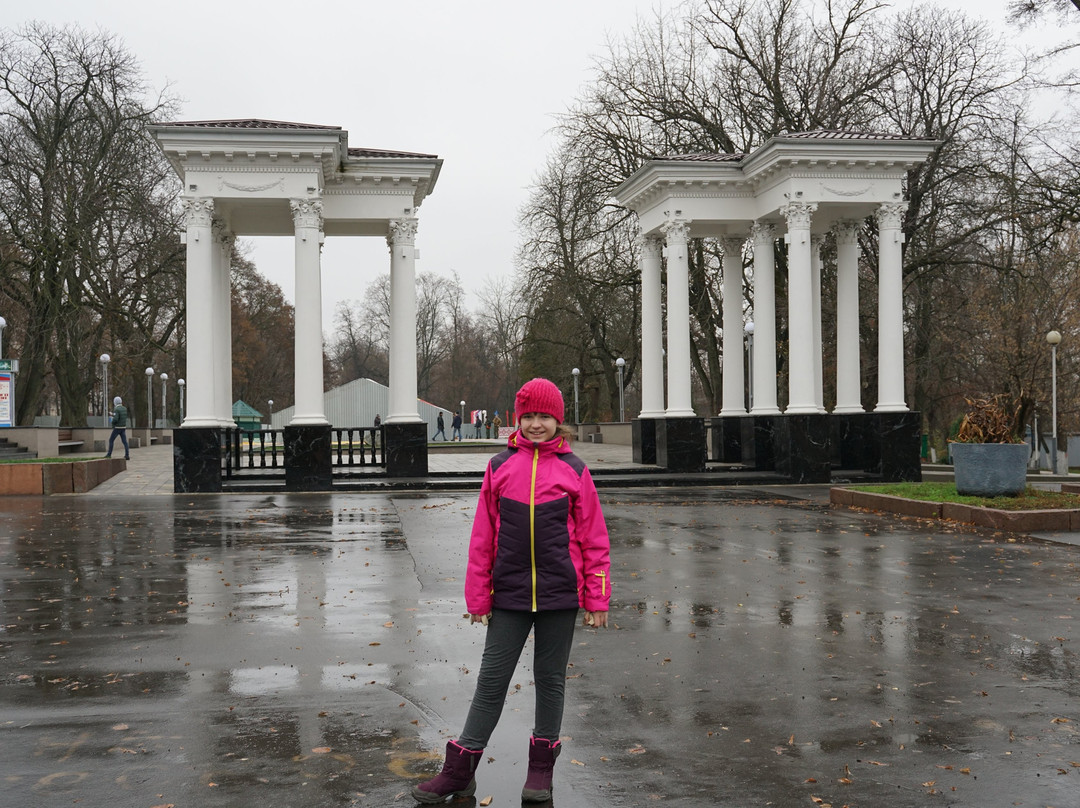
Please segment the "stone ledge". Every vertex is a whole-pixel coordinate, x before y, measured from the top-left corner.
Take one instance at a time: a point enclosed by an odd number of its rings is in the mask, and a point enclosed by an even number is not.
[[[1067,509],[1012,511],[954,503],[942,503],[908,499],[891,495],[859,491],[845,488],[831,488],[830,493],[830,504],[835,507],[855,507],[922,518],[934,518],[967,523],[979,526],[1022,533],[1038,531],[1080,531],[1080,509]]]
[[[126,469],[128,463],[121,458],[100,458],[92,460],[52,463],[18,463],[0,464],[0,495],[45,495],[71,493],[85,493]]]

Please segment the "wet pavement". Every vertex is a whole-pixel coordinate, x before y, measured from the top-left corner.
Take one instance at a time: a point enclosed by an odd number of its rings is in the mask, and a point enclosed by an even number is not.
[[[553,804],[563,808],[614,806],[972,806],[1080,806],[1080,668],[1076,654],[1080,547],[825,507],[819,490],[693,488],[601,490],[613,542],[612,629],[578,629]],[[414,805],[408,790],[437,770],[445,742],[461,729],[480,659],[483,631],[462,619],[465,551],[476,494],[336,494],[8,497],[0,503],[0,807],[241,808]],[[476,798],[456,805],[519,806],[534,696],[527,664],[523,664],[479,773]]]

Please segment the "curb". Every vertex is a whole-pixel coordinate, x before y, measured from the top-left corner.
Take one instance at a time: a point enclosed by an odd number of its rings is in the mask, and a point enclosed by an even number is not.
[[[1050,531],[1080,531],[1080,509],[1069,509],[1012,511],[953,503],[928,502],[895,496],[833,487],[830,491],[830,505],[834,507],[853,507],[920,518],[941,519],[966,523],[977,526],[1023,533]]]

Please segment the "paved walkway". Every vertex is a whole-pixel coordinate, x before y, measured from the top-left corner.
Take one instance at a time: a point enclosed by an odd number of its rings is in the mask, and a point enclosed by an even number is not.
[[[699,488],[602,489],[601,498],[613,542],[611,630],[578,629],[572,656],[553,803],[561,808],[735,808],[823,806],[862,808],[1078,806],[1080,549],[1005,535],[825,507],[788,498],[791,489]],[[462,575],[476,494],[423,492],[133,496],[7,497],[0,515],[0,808],[67,808],[74,805],[126,808],[381,808],[413,805],[408,789],[437,771],[442,748],[462,727],[480,663],[484,632],[462,619]],[[453,803],[459,808],[519,806],[534,697],[528,648],[479,771],[476,798]],[[133,492],[168,448],[134,451],[126,489]]]

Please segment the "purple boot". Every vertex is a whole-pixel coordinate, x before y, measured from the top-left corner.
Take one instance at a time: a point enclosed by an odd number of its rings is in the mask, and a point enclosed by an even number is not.
[[[525,802],[544,802],[551,799],[553,772],[556,759],[561,751],[561,744],[559,740],[553,741],[532,737],[530,741],[528,773],[525,785],[522,791],[521,799]]]
[[[415,800],[421,803],[440,803],[448,796],[472,796],[476,788],[474,773],[483,753],[483,750],[469,750],[452,741],[448,741],[446,749],[446,755],[442,771],[436,777],[413,788],[412,795]]]

